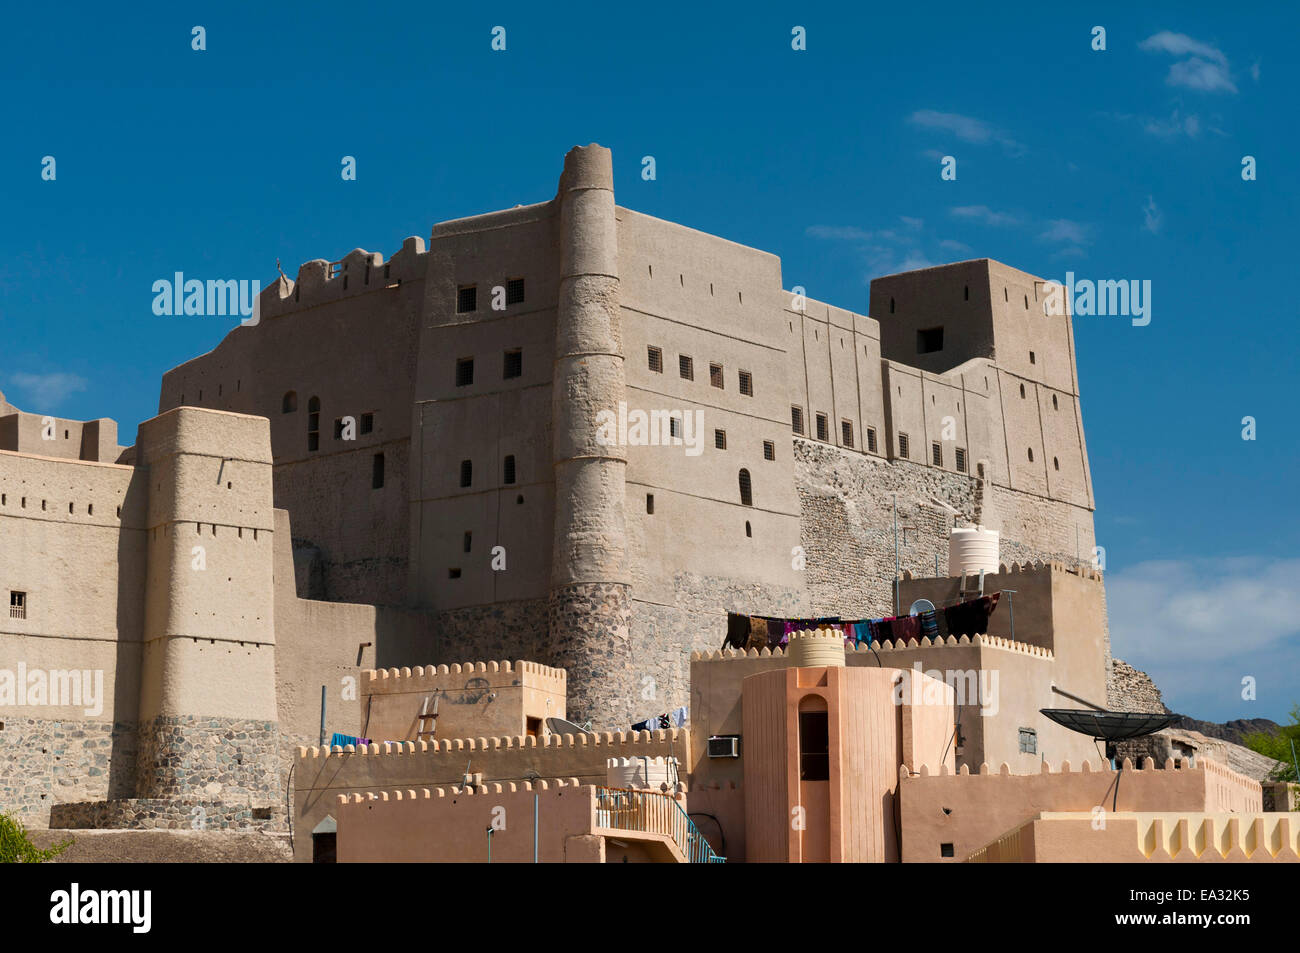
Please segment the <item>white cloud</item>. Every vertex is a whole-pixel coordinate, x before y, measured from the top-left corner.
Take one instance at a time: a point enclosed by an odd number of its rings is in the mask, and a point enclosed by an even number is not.
[[[1300,617],[1296,617],[1290,597],[1300,570],[1300,559],[1269,560],[1254,557],[1213,560],[1151,561],[1107,574],[1106,587],[1113,654],[1152,674],[1171,708],[1195,715],[1187,700],[1196,700],[1202,709],[1218,707],[1222,711],[1245,710],[1248,703],[1240,698],[1241,678],[1250,676],[1259,680],[1261,701],[1281,711],[1297,699],[1278,696],[1276,692],[1295,692],[1295,681],[1285,673],[1300,670]],[[1266,686],[1272,700],[1264,697]]]
[[[1039,236],[1040,240],[1055,243],[1072,243],[1076,245],[1082,245],[1090,243],[1090,227],[1074,221],[1063,219],[1056,219],[1049,222],[1046,230]]]
[[[1158,233],[1161,227],[1163,219],[1163,214],[1155,202],[1153,196],[1148,196],[1147,204],[1143,207],[1144,223],[1143,228],[1152,233]]]
[[[900,216],[900,221],[901,221],[910,228],[919,229],[925,224],[923,219],[907,216]]]
[[[1167,31],[1160,31],[1138,44],[1142,50],[1187,58],[1171,65],[1165,81],[1170,85],[1208,92],[1219,91],[1238,92],[1231,78],[1228,58],[1222,51],[1215,47],[1184,34]]]
[[[966,253],[972,250],[970,246],[962,242],[950,239],[946,239],[939,242],[939,247],[944,250],[953,251],[960,253]]]
[[[1175,108],[1167,119],[1148,118],[1142,119],[1144,130],[1149,134],[1164,138],[1185,135],[1191,138],[1197,138],[1201,130],[1201,120],[1197,114],[1182,114]]]
[[[1250,73],[1252,80],[1258,83],[1260,79],[1260,61],[1255,61],[1250,68]]]
[[[1209,92],[1221,90],[1237,93],[1237,88],[1231,79],[1226,68],[1197,58],[1171,65],[1166,81],[1169,85],[1178,86]]]
[[[908,122],[920,127],[948,132],[962,141],[980,145],[993,143],[1000,144],[1009,151],[1019,154],[1026,148],[981,119],[952,113],[946,113],[928,109],[915,111],[908,118]]]
[[[809,237],[834,240],[871,240],[873,236],[871,232],[855,226],[844,226],[814,225],[807,228],[806,233]]]
[[[1177,56],[1191,55],[1214,61],[1224,66],[1228,64],[1226,56],[1218,49],[1184,34],[1167,31],[1160,31],[1140,43],[1140,48],[1150,52],[1162,52]]]
[[[44,412],[54,409],[72,394],[86,389],[87,381],[75,374],[57,372],[45,374],[33,374],[20,372],[10,375],[10,381],[14,388],[29,399],[31,412]]]
[[[952,215],[956,217],[978,221],[986,225],[1002,227],[1020,224],[1020,220],[1015,216],[1008,213],[997,212],[984,205],[954,207],[950,210]]]

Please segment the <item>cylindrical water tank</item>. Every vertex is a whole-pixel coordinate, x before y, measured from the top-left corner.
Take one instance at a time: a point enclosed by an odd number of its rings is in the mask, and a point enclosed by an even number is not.
[[[844,637],[841,631],[829,628],[817,630],[796,632],[791,634],[787,647],[787,655],[793,667],[845,667]]]
[[[662,784],[670,786],[677,782],[677,759],[660,757],[648,758],[637,758],[610,758],[607,762],[607,783],[610,787],[624,789],[646,789],[659,790]]]
[[[990,575],[999,571],[999,532],[978,526],[955,529],[951,530],[948,574],[953,577],[965,574],[977,574],[982,570]]]

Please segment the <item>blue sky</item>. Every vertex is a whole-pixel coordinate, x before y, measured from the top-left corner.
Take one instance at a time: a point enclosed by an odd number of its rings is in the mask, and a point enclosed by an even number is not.
[[[273,279],[277,257],[292,277],[300,262],[361,247],[388,255],[439,220],[551,198],[566,149],[595,140],[614,149],[619,203],[779,254],[787,288],[865,312],[870,278],[909,267],[987,256],[1043,276],[1151,280],[1153,321],[1145,328],[1115,317],[1076,320],[1078,362],[1116,654],[1155,675],[1171,708],[1203,718],[1282,717],[1300,697],[1300,623],[1288,608],[1300,574],[1294,390],[1297,366],[1292,240],[1297,211],[1294,38],[1300,17],[1292,6],[1263,13],[1092,4],[1077,14],[1039,3],[985,10],[921,3],[879,13],[856,5],[748,4],[731,13],[695,6],[363,5],[322,2],[290,12],[244,4],[21,7],[7,12],[0,67],[11,105],[0,151],[0,388],[18,406],[74,418],[116,417],[124,443],[155,410],[161,373],[218,343],[232,319],[153,316],[151,283],[179,271],[194,277]],[[939,158],[957,158],[957,180],[941,181]],[[357,157],[357,181],[340,179],[342,156]],[[193,25],[207,28],[207,51],[191,50]],[[1258,180],[1241,180],[1244,155],[1257,157]],[[657,180],[639,178],[643,155],[656,157]],[[505,26],[507,51],[492,52],[490,30]],[[57,180],[41,181],[41,158],[55,156]],[[807,50],[791,50],[793,26],[807,28]],[[1243,416],[1257,418],[1257,440],[1241,439]],[[1106,27],[1106,51],[1091,49],[1093,26]],[[1240,697],[1246,676],[1257,680],[1255,701]]]

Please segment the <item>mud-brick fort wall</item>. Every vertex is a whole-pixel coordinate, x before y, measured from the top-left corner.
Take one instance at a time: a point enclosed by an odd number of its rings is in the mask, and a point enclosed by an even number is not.
[[[266,415],[272,422],[276,503],[290,511],[301,554],[320,553],[301,595],[395,605],[431,614],[424,663],[466,657],[533,657],[571,672],[570,713],[614,725],[687,702],[687,653],[719,641],[726,613],[884,615],[893,611],[893,497],[897,495],[902,569],[931,572],[954,523],[981,522],[1002,532],[1004,559],[1089,562],[1093,547],[1092,495],[1082,430],[1069,317],[1044,314],[1040,280],[984,259],[874,281],[869,318],[785,292],[778,257],[616,206],[609,150],[593,146],[571,151],[554,200],[435,225],[428,246],[413,238],[388,262],[358,249],[339,262],[314,261],[265,291],[259,325],[235,330],[217,349],[168,373],[159,406],[192,403]],[[630,410],[703,412],[702,453],[688,456],[683,447],[599,445],[595,414]],[[355,413],[374,415],[355,445],[334,438],[334,420]]]
[[[146,484],[131,467],[0,451],[0,658],[0,805],[31,826],[44,826],[54,802],[128,795],[133,790],[146,562]],[[10,609],[11,593],[23,593],[23,610]],[[45,686],[40,696],[33,695],[37,685]]]
[[[356,249],[337,262],[314,260],[301,265],[296,281],[276,280],[259,294],[259,322],[235,328],[217,348],[165,373],[160,389],[159,413],[184,405],[266,417],[270,422],[275,502],[292,513],[294,535],[315,544],[321,555],[320,590],[303,592],[303,596],[386,605],[405,604],[409,553],[409,447],[419,319],[423,307],[426,257],[423,239],[409,238],[386,263],[381,256]],[[343,417],[355,418],[355,439],[345,439],[340,425]],[[382,486],[374,487],[377,470],[382,470]]]
[[[56,804],[126,798],[274,796],[278,788],[278,741],[273,652],[270,452],[265,419],[183,408],[142,423],[133,467],[0,452],[0,587],[23,595],[21,608],[0,616],[0,742],[5,748],[0,788],[6,806],[34,825],[44,825]]]

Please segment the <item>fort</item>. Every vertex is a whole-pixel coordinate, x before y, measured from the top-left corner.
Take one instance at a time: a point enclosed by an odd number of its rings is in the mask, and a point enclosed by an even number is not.
[[[951,765],[989,761],[1037,771],[1041,755],[1016,751],[1016,726],[1032,726],[1059,756],[1082,762],[1090,747],[1042,722],[1056,684],[1121,709],[1136,682],[1112,677],[1103,577],[1094,567],[1093,500],[1070,313],[1049,314],[1046,281],[986,258],[875,279],[866,315],[785,291],[778,257],[616,205],[610,151],[594,145],[569,152],[553,200],[434,225],[429,240],[411,236],[390,258],[356,248],[339,260],[314,259],[260,291],[256,323],[241,322],[216,348],[163,374],[157,416],[140,424],[134,446],[119,446],[115,421],[55,422],[0,401],[0,588],[11,608],[0,620],[0,668],[102,670],[104,709],[93,716],[74,706],[10,706],[0,712],[0,803],[34,826],[171,826],[200,812],[215,825],[284,828],[286,790],[303,822],[321,823],[302,803],[322,804],[298,748],[319,747],[322,717],[368,738],[422,745],[390,756],[423,764],[417,775],[380,773],[397,784],[464,781],[462,752],[435,771],[444,744],[418,727],[426,712],[384,696],[380,672],[440,680],[437,689],[408,688],[411,697],[444,697],[438,738],[461,738],[506,781],[532,771],[576,780],[604,777],[606,756],[688,757],[684,740],[578,742],[578,760],[516,764],[517,752],[557,745],[541,723],[557,714],[602,731],[687,704],[702,738],[739,714],[710,713],[696,681],[737,679],[783,665],[772,653],[699,668],[721,646],[728,611],[799,618],[888,616],[919,598],[950,602],[966,582],[935,571],[957,525],[997,529],[1003,566],[984,586],[1017,590],[1014,639],[998,615],[986,634],[849,651],[850,680],[865,680],[867,659],[961,671],[997,670],[1002,688],[996,717],[981,718],[979,698],[945,701],[965,732]],[[622,406],[703,422],[703,453],[646,442],[601,439]],[[539,707],[478,716],[525,688]],[[529,659],[470,672],[465,659]],[[883,841],[864,852],[898,857]]]

